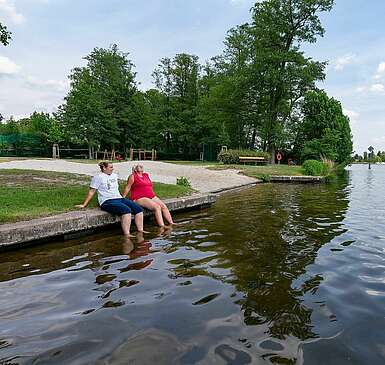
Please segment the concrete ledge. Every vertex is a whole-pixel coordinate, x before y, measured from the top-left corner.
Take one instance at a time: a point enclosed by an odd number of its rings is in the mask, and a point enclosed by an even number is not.
[[[319,183],[324,181],[324,177],[320,176],[271,176],[270,181],[271,182],[287,182],[306,183]]]
[[[77,232],[90,230],[106,226],[114,225],[119,222],[119,218],[97,209],[88,209],[80,211],[74,211],[53,216],[34,219],[32,220],[0,225],[0,248],[5,248],[35,241],[39,241],[62,236],[69,236]],[[212,194],[195,194],[187,197],[164,200],[171,212],[191,209],[210,205],[215,202],[216,196]],[[146,211],[145,216],[151,215],[153,213]]]

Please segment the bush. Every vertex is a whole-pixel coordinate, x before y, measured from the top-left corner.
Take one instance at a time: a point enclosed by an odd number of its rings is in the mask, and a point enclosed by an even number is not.
[[[306,160],[302,165],[302,171],[305,175],[316,176],[325,176],[329,174],[330,170],[328,164],[317,160]]]
[[[239,164],[239,158],[240,156],[251,157],[263,157],[268,160],[270,156],[267,152],[259,151],[247,150],[235,149],[231,149],[226,151],[221,151],[218,155],[218,161],[222,162],[224,164]]]
[[[270,182],[271,180],[271,175],[267,174],[263,174],[258,177],[264,182]]]
[[[183,186],[188,188],[192,188],[190,181],[185,177],[182,176],[182,177],[177,178],[176,183],[178,185]]]

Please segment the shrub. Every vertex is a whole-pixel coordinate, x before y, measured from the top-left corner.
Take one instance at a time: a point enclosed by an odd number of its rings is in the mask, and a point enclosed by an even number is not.
[[[177,178],[176,183],[177,185],[184,186],[188,188],[192,188],[190,181],[185,177],[182,176],[182,177]]]
[[[224,164],[239,164],[239,158],[240,156],[251,157],[264,157],[265,159],[269,159],[269,155],[267,152],[259,151],[248,150],[236,149],[232,149],[225,151],[221,151],[218,155],[218,161],[222,162]]]
[[[325,176],[329,174],[330,170],[328,164],[317,160],[306,160],[302,165],[302,171],[305,175],[316,176]]]
[[[264,182],[270,182],[271,180],[271,175],[267,174],[262,174],[258,177]]]

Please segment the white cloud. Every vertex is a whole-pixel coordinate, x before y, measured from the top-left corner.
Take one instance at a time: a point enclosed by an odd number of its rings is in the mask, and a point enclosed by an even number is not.
[[[59,92],[65,92],[69,90],[69,81],[67,80],[55,80],[51,79],[47,80],[40,80],[32,76],[26,76],[26,84],[32,87],[43,88],[48,89]]]
[[[377,72],[380,73],[385,73],[385,62],[381,62],[378,67],[378,68]]]
[[[0,0],[0,20],[7,22],[9,21],[15,24],[19,24],[23,23],[25,19],[23,15],[17,11],[14,2],[11,0]]]
[[[248,2],[251,6],[252,5],[257,2],[262,2],[265,0],[255,0],[257,1],[253,0],[231,0],[229,1],[233,4],[248,4]]]
[[[343,111],[344,114],[348,116],[351,121],[354,122],[358,119],[359,115],[359,113],[355,111],[347,109],[344,108]]]
[[[369,89],[371,91],[377,93],[383,93],[385,90],[385,89],[384,85],[380,83],[376,83],[376,84],[371,85]]]
[[[382,78],[384,75],[385,77],[385,62],[381,62],[378,66],[377,71],[374,77],[374,78],[378,80]]]
[[[376,94],[381,94],[385,92],[385,87],[383,83],[376,83],[371,85],[365,86],[361,86],[356,88],[356,92],[361,93],[366,93],[370,92]]]
[[[356,57],[356,55],[352,54],[347,54],[338,58],[333,62],[334,66],[334,70],[338,71],[342,71],[345,67],[346,66],[353,63],[355,61]]]
[[[0,75],[13,75],[18,73],[20,69],[20,66],[19,66],[9,59],[9,58],[4,56],[0,56]]]

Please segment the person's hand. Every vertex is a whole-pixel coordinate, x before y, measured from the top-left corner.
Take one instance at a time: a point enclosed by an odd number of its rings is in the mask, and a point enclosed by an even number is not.
[[[84,204],[79,204],[74,206],[77,207],[75,208],[84,209],[86,206]]]

